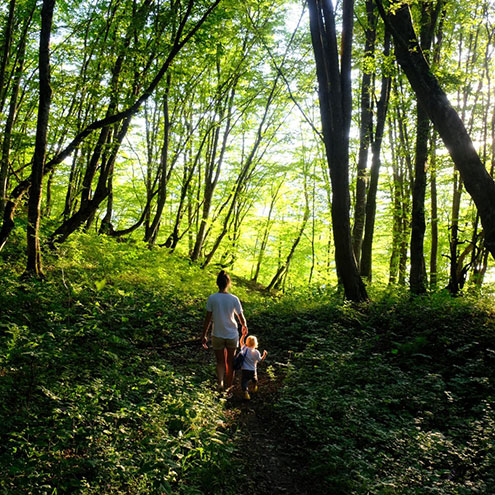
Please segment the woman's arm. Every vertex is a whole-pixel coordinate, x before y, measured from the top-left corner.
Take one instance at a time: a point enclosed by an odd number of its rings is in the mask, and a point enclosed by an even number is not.
[[[207,336],[208,330],[210,326],[212,318],[212,313],[211,311],[207,311],[205,316],[204,325],[203,331],[201,339],[203,347],[206,349],[208,348],[207,343]]]
[[[242,336],[243,336],[247,335],[248,331],[247,327],[247,323],[243,313],[241,312],[242,313],[238,313],[237,315],[242,327]]]

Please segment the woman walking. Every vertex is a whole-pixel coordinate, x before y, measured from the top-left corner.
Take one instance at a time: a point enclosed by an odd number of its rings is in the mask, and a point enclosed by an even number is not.
[[[231,282],[230,276],[223,270],[218,273],[217,280],[218,292],[209,296],[206,305],[206,314],[202,338],[202,345],[206,350],[208,338],[207,335],[211,323],[213,323],[212,338],[212,347],[215,353],[217,380],[219,390],[228,389],[232,386],[234,375],[233,361],[235,352],[238,346],[239,340],[238,325],[235,317],[236,315],[242,326],[242,334],[246,335],[248,331],[245,318],[243,314],[242,307],[238,297],[229,293]]]

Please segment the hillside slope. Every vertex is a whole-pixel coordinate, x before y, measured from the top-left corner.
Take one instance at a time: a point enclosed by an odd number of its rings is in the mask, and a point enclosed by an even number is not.
[[[242,300],[250,331],[259,337],[261,348],[269,351],[268,361],[260,367],[260,391],[249,404],[241,400],[237,384],[232,399],[215,393],[213,354],[200,348],[199,341],[206,297],[215,289],[215,272],[202,270],[165,252],[81,235],[69,243],[48,263],[44,282],[22,281],[4,258],[1,271],[0,370],[0,493],[47,494],[235,494],[246,491],[259,494],[311,494],[495,493],[493,441],[495,437],[495,416],[492,406],[495,393],[495,320],[491,308],[471,299],[454,299],[442,294],[420,298],[380,295],[373,304],[356,306],[341,303],[337,295],[305,292],[274,298],[235,278],[233,290]]]

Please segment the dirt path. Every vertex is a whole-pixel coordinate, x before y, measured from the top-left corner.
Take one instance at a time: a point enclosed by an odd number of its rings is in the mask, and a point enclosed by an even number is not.
[[[304,495],[308,493],[301,485],[298,475],[299,471],[295,447],[288,445],[282,435],[283,428],[273,410],[282,381],[279,377],[271,381],[264,373],[260,377],[259,390],[249,402],[243,399],[237,378],[233,397],[227,401],[227,411],[232,424],[237,427],[236,435],[237,447],[240,456],[239,463],[246,466],[248,473],[247,480],[242,482],[242,493],[248,493],[256,495],[275,495],[280,494]]]
[[[280,418],[274,411],[273,406],[277,401],[280,389],[283,384],[283,366],[274,366],[279,369],[270,377],[264,368],[259,371],[259,392],[251,394],[251,400],[244,401],[240,385],[240,373],[236,376],[232,395],[226,401],[227,429],[235,443],[235,449],[233,461],[234,465],[239,466],[240,475],[237,481],[240,494],[263,495],[307,495],[311,492],[301,479],[301,470],[297,455],[297,445],[290,445],[284,434],[284,425],[280,423]],[[198,346],[192,346],[187,354],[186,362],[204,363],[204,367],[211,365],[212,355]],[[180,358],[185,358],[183,354],[177,356],[175,365]],[[212,374],[212,389],[216,380]],[[285,361],[284,357],[280,356],[281,360]]]

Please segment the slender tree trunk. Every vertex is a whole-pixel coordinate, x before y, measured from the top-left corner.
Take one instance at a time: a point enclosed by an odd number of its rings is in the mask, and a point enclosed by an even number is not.
[[[433,133],[431,150],[430,171],[430,186],[431,208],[431,237],[430,260],[430,287],[432,290],[436,289],[438,277],[437,275],[438,239],[438,228],[437,183],[436,147],[436,133]]]
[[[42,212],[42,216],[46,218],[49,218],[51,214],[52,206],[52,187],[53,183],[54,171],[52,170],[53,171],[49,174],[46,189],[46,198],[44,207]]]
[[[94,193],[91,199],[82,204],[77,212],[53,232],[49,241],[52,248],[55,243],[62,243],[74,232],[94,216],[100,205],[108,196],[109,192],[108,185],[108,180],[113,168],[118,151],[123,140],[127,132],[132,116],[129,116],[122,124],[113,143],[113,148],[108,157],[103,161],[97,185]]]
[[[366,289],[359,275],[352,247],[349,212],[350,206],[349,179],[348,167],[349,163],[349,135],[352,104],[351,81],[351,54],[353,23],[353,0],[343,0],[341,61],[339,61],[334,9],[330,0],[308,0],[310,19],[310,27],[319,88],[320,109],[325,147],[332,185],[332,221],[334,236],[337,273],[344,286],[345,298],[355,301],[362,301],[367,299]]]
[[[381,83],[381,92],[380,99],[377,106],[377,122],[375,135],[372,146],[372,163],[370,173],[370,183],[367,197],[365,231],[362,247],[361,276],[366,277],[370,282],[372,275],[372,250],[376,212],[376,199],[378,187],[379,173],[381,162],[380,154],[386,120],[390,91],[391,79],[389,74],[384,72]],[[384,41],[384,56],[388,57],[390,48],[390,35],[386,30]]]
[[[27,257],[26,274],[37,277],[42,276],[41,253],[39,235],[40,211],[42,192],[42,186],[47,140],[48,122],[50,110],[52,92],[50,84],[50,57],[49,48],[55,0],[44,0],[41,12],[41,25],[39,51],[39,76],[40,90],[35,147],[31,174],[32,180],[29,194],[28,209],[27,242]]]
[[[426,166],[428,158],[428,147],[430,128],[430,121],[426,110],[418,101],[417,108],[417,127],[415,161],[415,174],[413,190],[413,199],[411,223],[411,249],[410,288],[413,293],[420,294],[426,291],[427,280],[424,253],[424,238],[426,229],[425,214],[426,179]],[[427,52],[430,50],[439,10],[435,9],[432,1],[427,1],[422,4],[421,29],[421,49]],[[436,3],[441,7],[441,0]]]
[[[222,231],[215,241],[210,251],[206,256],[202,266],[204,268],[210,263],[214,255],[221,243],[228,230],[228,225],[231,216],[234,211],[246,181],[253,172],[257,162],[256,157],[258,150],[270,124],[267,123],[269,110],[274,100],[275,95],[280,76],[280,71],[273,83],[265,105],[263,116],[258,126],[255,140],[247,157],[242,167],[233,190],[231,202],[223,223]]]
[[[172,166],[168,171],[169,157],[170,128],[171,128],[168,102],[171,84],[171,75],[167,73],[165,92],[163,104],[164,132],[163,142],[160,160],[160,177],[158,191],[156,210],[155,215],[151,223],[149,230],[146,234],[145,241],[152,245],[155,243],[158,233],[160,223],[167,197],[167,186],[172,170]]]
[[[449,244],[450,252],[450,275],[448,287],[450,292],[454,295],[458,293],[460,287],[458,278],[457,277],[458,272],[457,268],[458,264],[458,254],[457,250],[459,243],[459,218],[461,199],[463,186],[462,181],[456,169],[454,170],[453,187],[452,215],[450,231],[450,240]]]
[[[74,198],[74,192],[76,188],[75,186],[77,170],[76,171],[78,156],[78,150],[76,150],[72,159],[70,172],[66,195],[64,208],[63,215],[63,221],[65,222],[71,216]]]
[[[414,167],[415,173],[413,188],[413,194],[411,224],[411,235],[410,254],[411,258],[410,277],[410,288],[413,293],[420,294],[426,292],[426,272],[424,256],[424,237],[426,228],[424,207],[425,203],[426,187],[426,167],[428,155],[429,119],[422,106],[417,104],[417,127],[416,142],[415,163]]]
[[[6,77],[5,77],[7,65],[10,54],[12,42],[12,37],[14,22],[14,16],[16,5],[16,0],[10,0],[6,23],[5,22],[3,36],[4,41],[0,56],[0,115],[2,114],[5,103],[8,86]]]
[[[110,170],[108,174],[107,185],[107,189],[108,193],[107,198],[107,204],[105,216],[102,218],[99,230],[99,233],[104,234],[113,234],[112,218],[113,212],[113,200],[114,196],[113,191],[113,173],[114,167],[113,163],[110,167]]]
[[[252,280],[257,283],[259,275],[264,255],[268,241],[270,231],[273,223],[272,220],[272,216],[273,212],[283,181],[281,181],[276,188],[274,192],[272,192],[270,205],[260,246],[256,266]]]
[[[12,81],[12,87],[8,112],[6,120],[2,143],[0,163],[0,218],[3,218],[7,197],[7,192],[9,175],[10,153],[12,134],[15,118],[17,113],[18,101],[21,80],[24,70],[24,63],[26,47],[27,31],[31,22],[36,6],[34,5],[25,23],[21,36],[17,50],[17,63]],[[7,86],[3,82],[4,76],[1,77],[0,82],[3,86]],[[16,2],[12,1],[11,7]],[[2,247],[0,243],[0,251]]]
[[[372,71],[367,65],[374,56],[376,33],[376,23],[375,8],[373,0],[366,0],[367,24],[365,31],[365,45],[363,59],[361,91],[361,111],[360,134],[360,142],[357,167],[356,188],[356,194],[354,216],[354,223],[352,233],[352,239],[354,255],[359,267],[361,255],[361,248],[365,222],[367,178],[367,167],[369,146],[371,141],[373,132],[372,127],[373,108],[372,101],[372,97],[373,87],[372,82],[374,79]]]
[[[397,282],[397,278],[399,266],[399,261],[401,228],[401,199],[400,192],[402,188],[400,181],[401,177],[398,170],[399,166],[395,145],[396,140],[394,136],[395,127],[395,119],[391,122],[389,122],[389,140],[391,144],[391,163],[393,171],[391,190],[391,195],[393,199],[393,216],[392,239],[392,251],[389,264],[389,285],[393,285]]]
[[[218,142],[220,135],[220,124],[224,117],[226,109],[225,102],[219,101],[217,108],[218,123],[213,130],[213,134],[210,139],[210,145],[207,150],[208,159],[206,164],[202,214],[201,220],[197,234],[191,258],[192,261],[197,261],[201,256],[206,236],[206,231],[213,199],[213,195],[219,178],[228,136],[231,130],[231,117],[230,112],[233,101],[231,98],[229,105],[229,114],[224,132],[223,139],[219,156],[217,161]]]
[[[410,13],[407,5],[403,5],[388,14],[384,9],[381,0],[376,0],[382,16],[391,29],[395,43],[395,50],[398,61],[405,72],[417,96],[419,102],[428,113],[459,171],[465,186],[477,206],[485,233],[485,244],[495,258],[495,184],[482,163],[466,130],[459,116],[449,102],[445,93],[440,87],[437,80],[430,70],[419,45],[413,28]]]

